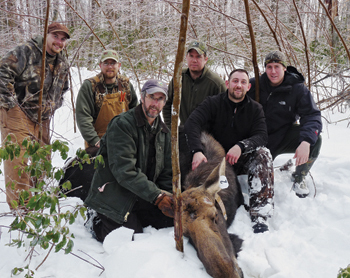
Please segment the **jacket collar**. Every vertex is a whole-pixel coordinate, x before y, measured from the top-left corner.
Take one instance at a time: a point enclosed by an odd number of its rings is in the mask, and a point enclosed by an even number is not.
[[[204,77],[202,76],[205,76],[208,70],[208,69],[205,65],[202,72],[202,74],[195,80],[200,80]],[[186,74],[192,79],[189,69],[190,68],[186,68],[184,71],[185,75]]]
[[[138,127],[141,127],[146,125],[147,120],[144,114],[142,107],[142,103],[141,103],[137,106],[136,106],[134,111],[135,115],[136,123]],[[165,125],[160,116],[157,117],[158,121],[158,129],[160,128],[164,133],[168,133],[169,131],[168,127]]]

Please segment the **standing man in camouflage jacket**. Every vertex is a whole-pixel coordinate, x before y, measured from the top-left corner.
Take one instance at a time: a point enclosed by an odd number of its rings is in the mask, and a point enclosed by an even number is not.
[[[192,112],[206,97],[215,95],[226,91],[225,81],[217,74],[210,70],[206,65],[208,60],[207,53],[207,47],[205,43],[198,41],[192,41],[187,48],[186,60],[188,67],[182,70],[182,85],[180,109],[180,125],[184,125],[186,121]],[[163,110],[163,115],[164,121],[169,128],[171,128],[171,121],[173,98],[173,79],[169,84],[168,88],[169,96]]]
[[[76,116],[78,127],[85,141],[85,148],[91,155],[95,155],[100,145],[100,139],[105,133],[110,120],[115,116],[132,108],[137,106],[138,102],[136,94],[134,89],[128,78],[122,75],[118,74],[121,66],[117,52],[114,50],[103,50],[100,60],[100,64],[101,72],[95,77],[85,80],[79,91],[76,103]]]
[[[42,59],[43,37],[39,35],[23,44],[19,45],[5,55],[0,62],[0,93],[1,137],[3,143],[10,133],[12,140],[21,144],[23,139],[27,138],[39,141],[38,108],[39,93],[40,93]],[[68,89],[68,78],[69,66],[66,60],[61,53],[70,37],[67,27],[62,24],[54,22],[49,25],[46,44],[46,55],[45,76],[42,100],[42,140],[40,144],[50,144],[50,136],[49,132],[50,120],[56,109],[62,106],[63,99],[63,95]],[[15,166],[25,167],[27,164],[27,159],[23,158],[24,149],[22,150],[19,158],[14,158],[12,161],[8,160],[4,162],[4,169],[6,188],[7,202],[12,210],[18,202],[18,193],[23,190],[27,191],[35,185],[28,175],[23,174],[19,177],[17,173],[19,169],[14,169]]]

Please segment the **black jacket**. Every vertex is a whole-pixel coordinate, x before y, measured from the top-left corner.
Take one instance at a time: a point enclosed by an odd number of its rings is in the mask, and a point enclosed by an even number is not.
[[[278,148],[285,136],[289,128],[299,119],[300,125],[300,135],[299,142],[306,141],[313,145],[317,140],[318,136],[322,130],[321,112],[317,107],[310,92],[304,84],[305,79],[294,67],[288,66],[282,84],[276,87],[271,87],[266,73],[262,74],[259,79],[260,93],[260,103],[262,104],[265,114],[268,133],[268,142],[267,146],[272,154]],[[247,94],[255,100],[255,77],[250,80],[252,85],[250,90]]]
[[[185,132],[187,135],[189,147],[192,152],[202,151],[200,136],[202,130],[207,130],[224,148],[227,153],[231,147],[237,144],[242,148],[242,153],[256,149],[259,146],[265,146],[267,142],[267,132],[264,113],[261,105],[250,98],[247,95],[242,102],[238,104],[237,109],[233,109],[232,104],[228,97],[227,91],[218,95],[207,97],[192,113],[185,124]]]

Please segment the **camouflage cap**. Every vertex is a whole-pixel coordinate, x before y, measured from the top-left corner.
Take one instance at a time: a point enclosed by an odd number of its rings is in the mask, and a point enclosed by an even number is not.
[[[204,42],[196,41],[191,41],[187,49],[187,53],[192,49],[196,50],[199,55],[205,54],[206,56],[207,51],[207,47],[205,43]]]
[[[116,61],[117,62],[119,62],[119,57],[118,53],[114,50],[108,49],[110,50],[104,50],[101,55],[100,62],[103,62],[108,59],[112,59]]]
[[[273,51],[267,54],[265,58],[264,64],[265,68],[267,64],[272,63],[279,63],[283,65],[284,67],[288,67],[287,66],[285,59],[285,55],[281,52],[277,50],[275,51]]]
[[[64,25],[57,22],[54,22],[52,23],[48,26],[48,33],[60,32],[64,32],[67,36],[68,40],[70,37],[68,28]]]
[[[163,93],[166,97],[166,100],[168,96],[167,91],[168,93],[168,88],[165,82],[163,82],[159,80],[154,79],[150,79],[144,84],[141,91],[144,92],[146,92],[148,94],[153,94],[159,92]]]

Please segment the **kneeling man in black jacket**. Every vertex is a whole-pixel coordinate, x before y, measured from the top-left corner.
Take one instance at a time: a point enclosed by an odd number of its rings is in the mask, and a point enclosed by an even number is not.
[[[206,98],[191,114],[185,124],[185,130],[188,140],[189,146],[193,154],[192,169],[194,169],[201,163],[205,163],[207,160],[203,153],[200,138],[201,131],[205,130],[211,134],[222,145],[226,152],[226,159],[234,168],[237,175],[248,174],[248,183],[250,191],[249,210],[255,233],[268,231],[266,220],[273,215],[273,198],[274,194],[273,183],[274,185],[272,158],[268,149],[264,147],[267,143],[268,136],[263,109],[261,105],[245,94],[250,88],[249,77],[247,71],[243,69],[236,69],[230,73],[229,79],[226,83],[227,91],[218,95]]]

